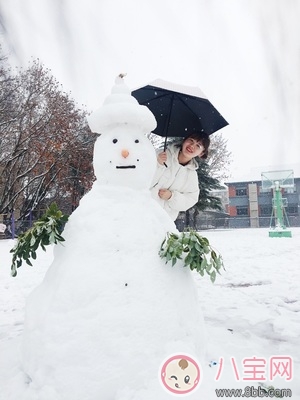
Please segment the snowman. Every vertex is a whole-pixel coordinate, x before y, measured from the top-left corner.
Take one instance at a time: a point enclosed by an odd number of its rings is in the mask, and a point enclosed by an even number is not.
[[[160,367],[165,359],[174,354],[189,354],[200,361],[204,346],[204,328],[201,316],[197,309],[198,299],[194,281],[189,269],[177,264],[173,267],[162,260],[158,254],[162,242],[168,231],[177,232],[174,223],[161,207],[152,199],[149,189],[156,166],[156,153],[146,134],[155,129],[156,123],[154,116],[146,107],[140,106],[132,96],[122,77],[118,77],[103,106],[90,117],[89,122],[92,130],[101,133],[95,144],[93,162],[96,179],[90,192],[83,197],[79,206],[70,217],[64,231],[65,245],[55,247],[54,259],[41,285],[32,292],[27,301],[22,355],[24,371],[28,380],[28,390],[40,400],[125,400],[168,399],[171,395],[164,390],[159,374]]]

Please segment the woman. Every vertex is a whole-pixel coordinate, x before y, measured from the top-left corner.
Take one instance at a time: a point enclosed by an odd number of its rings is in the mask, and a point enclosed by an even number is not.
[[[195,158],[198,157],[206,159],[208,155],[208,149],[210,144],[210,140],[207,134],[195,132],[191,134],[183,140],[182,144],[174,144],[169,146],[166,151],[159,153],[157,157],[157,167],[150,190],[152,195],[172,218],[175,221],[180,211],[185,211],[197,203],[199,195],[199,188],[197,171],[198,164]]]

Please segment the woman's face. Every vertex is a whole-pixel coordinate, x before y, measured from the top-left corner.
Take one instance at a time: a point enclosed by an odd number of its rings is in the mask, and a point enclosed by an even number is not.
[[[185,139],[182,145],[182,153],[186,158],[191,159],[197,156],[201,156],[204,152],[205,151],[204,147],[201,142],[195,139],[191,138],[186,138],[188,139]]]

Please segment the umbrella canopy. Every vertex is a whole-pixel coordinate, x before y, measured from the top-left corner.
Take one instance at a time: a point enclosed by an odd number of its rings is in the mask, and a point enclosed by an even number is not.
[[[132,92],[132,96],[136,98],[139,103],[148,107],[155,117],[157,122],[157,128],[152,132],[163,137],[184,137],[195,131],[203,132],[209,135],[226,126],[228,123],[210,102],[205,95],[199,88],[180,85],[158,79],[145,86],[137,89]]]

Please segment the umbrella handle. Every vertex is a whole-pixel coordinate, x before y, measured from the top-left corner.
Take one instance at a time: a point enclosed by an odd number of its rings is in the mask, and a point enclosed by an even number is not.
[[[167,145],[167,136],[165,137],[164,148],[164,153],[166,151]],[[168,167],[166,163],[164,163],[164,166],[167,168]]]
[[[164,148],[164,153],[166,151],[167,145],[167,136],[165,137]]]

